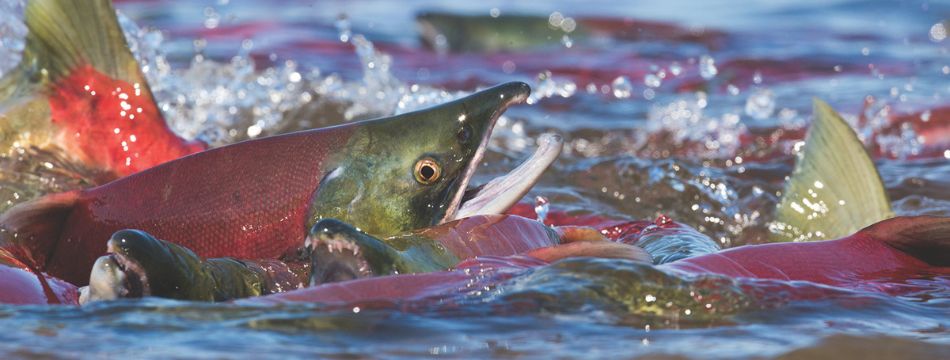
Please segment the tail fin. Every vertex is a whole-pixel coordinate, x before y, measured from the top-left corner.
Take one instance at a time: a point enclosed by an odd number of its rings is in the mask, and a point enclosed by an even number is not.
[[[79,194],[78,190],[48,195],[17,205],[0,215],[0,246],[7,249],[13,257],[34,269],[42,270],[60,238],[61,231],[73,208]]]
[[[883,241],[893,247],[918,258],[934,266],[950,266],[950,217],[917,216],[915,217],[898,217],[877,223],[862,231],[872,237]]]
[[[787,184],[777,208],[776,217],[770,227],[772,241],[803,241],[838,238],[848,235],[866,226],[893,216],[888,197],[874,165],[859,139],[847,123],[825,102],[815,99],[813,121],[805,140],[804,149],[800,152],[796,166]]]

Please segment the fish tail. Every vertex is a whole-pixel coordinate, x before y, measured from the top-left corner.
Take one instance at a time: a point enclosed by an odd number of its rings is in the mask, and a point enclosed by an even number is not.
[[[922,216],[897,217],[874,224],[863,231],[872,237],[883,241],[887,244],[926,262],[933,266],[950,266],[950,217]]]
[[[4,248],[11,254],[13,258],[32,269],[42,271],[55,248],[63,228],[79,197],[79,191],[72,191],[61,193],[51,194],[17,205],[0,215],[0,248]]]
[[[894,216],[881,179],[862,143],[849,125],[825,102],[815,98],[813,120],[791,176],[787,182],[776,210],[775,220],[770,224],[770,241],[804,241],[839,238],[853,233],[869,225]]]

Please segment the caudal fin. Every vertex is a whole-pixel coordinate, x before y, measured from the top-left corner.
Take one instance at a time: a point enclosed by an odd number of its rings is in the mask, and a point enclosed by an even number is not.
[[[61,231],[73,208],[79,194],[78,190],[49,195],[17,205],[0,215],[0,246],[8,251],[17,260],[36,270],[43,270],[48,259],[60,238]]]
[[[772,241],[805,241],[840,238],[869,225],[894,216],[879,174],[859,139],[849,125],[825,102],[815,99],[813,121],[806,137],[804,147],[800,153],[794,170],[786,185],[777,209],[775,219],[770,226]]]
[[[861,231],[870,236],[883,241],[891,246],[918,258],[934,266],[950,266],[950,217],[917,216],[915,217],[898,217],[879,222]]]

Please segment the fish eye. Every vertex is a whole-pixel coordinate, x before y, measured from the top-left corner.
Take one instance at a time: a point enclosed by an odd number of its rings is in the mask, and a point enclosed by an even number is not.
[[[414,175],[417,182],[424,185],[429,185],[438,181],[441,175],[441,166],[434,159],[426,157],[417,161],[414,167]]]

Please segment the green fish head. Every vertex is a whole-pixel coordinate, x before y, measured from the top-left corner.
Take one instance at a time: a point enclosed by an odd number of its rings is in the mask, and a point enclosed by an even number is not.
[[[335,218],[354,225],[361,230],[378,237],[385,237],[440,223],[452,218],[458,210],[467,185],[482,156],[497,119],[510,105],[526,101],[531,89],[524,83],[514,82],[497,86],[445,104],[419,111],[358,123],[344,150],[330,158],[323,178],[312,200],[309,227],[324,218]]]

